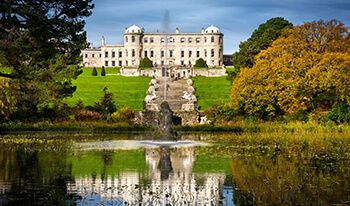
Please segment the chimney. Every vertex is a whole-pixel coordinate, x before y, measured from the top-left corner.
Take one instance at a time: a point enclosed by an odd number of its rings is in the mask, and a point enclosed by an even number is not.
[[[205,31],[203,27],[201,31],[203,34]]]
[[[92,50],[93,48],[93,43],[90,43],[90,46]]]
[[[179,33],[179,29],[177,27],[176,29],[176,33],[178,34]]]
[[[102,45],[105,45],[105,39],[103,35],[102,38]]]
[[[125,29],[125,33],[127,33],[127,26]]]

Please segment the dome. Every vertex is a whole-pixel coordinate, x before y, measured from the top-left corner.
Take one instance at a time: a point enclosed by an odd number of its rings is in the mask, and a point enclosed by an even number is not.
[[[220,30],[216,27],[212,25],[210,26],[207,28],[206,27],[205,33],[220,33]]]
[[[125,33],[142,33],[142,31],[138,26],[134,25],[126,29]]]

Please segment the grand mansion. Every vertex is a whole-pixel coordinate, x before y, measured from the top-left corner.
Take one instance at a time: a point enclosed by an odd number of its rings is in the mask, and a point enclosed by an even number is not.
[[[223,51],[223,35],[218,28],[214,26],[210,26],[205,29],[203,27],[200,33],[180,33],[178,28],[176,28],[175,33],[161,33],[158,31],[155,33],[145,33],[143,28],[141,29],[137,26],[134,25],[125,29],[124,38],[124,45],[115,45],[105,44],[105,40],[102,36],[102,44],[100,48],[95,48],[92,46],[82,51],[83,61],[83,66],[88,67],[99,67],[103,66],[108,67],[138,67],[142,59],[147,56],[152,61],[155,66],[168,65],[190,66],[194,65],[196,60],[200,58],[204,59],[209,67],[219,67],[230,64],[230,62],[224,62],[224,60],[231,60],[231,58],[224,58]]]

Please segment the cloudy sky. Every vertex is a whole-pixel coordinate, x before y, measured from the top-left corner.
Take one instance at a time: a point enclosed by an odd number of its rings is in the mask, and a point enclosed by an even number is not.
[[[167,10],[169,14],[169,33],[175,32],[175,28],[179,28],[180,33],[200,33],[201,29],[213,25],[219,28],[224,35],[224,54],[230,54],[238,50],[238,46],[241,41],[245,41],[259,25],[274,17],[282,17],[296,25],[300,25],[306,22],[313,21],[321,19],[326,20],[337,19],[342,21],[346,26],[350,26],[350,0],[122,0],[94,0],[95,7],[91,16],[86,19],[86,29],[89,42],[92,42],[96,47],[101,46],[101,36],[105,37],[106,44],[123,44],[123,35],[126,27],[134,25],[144,28],[146,33],[150,33],[163,30],[164,17]]]

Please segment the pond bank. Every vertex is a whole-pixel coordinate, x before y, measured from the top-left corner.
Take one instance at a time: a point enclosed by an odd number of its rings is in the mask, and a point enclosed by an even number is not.
[[[325,125],[296,122],[291,123],[269,122],[263,123],[238,123],[228,126],[221,126],[209,124],[187,126],[175,125],[177,126],[172,126],[175,131],[182,132],[251,132],[331,132],[350,133],[350,126],[346,125]],[[0,124],[0,133],[31,131],[59,131],[82,132],[108,132],[115,133],[146,132],[155,131],[158,127],[149,127],[135,124],[135,125],[112,124],[101,122],[73,122],[53,123],[41,122],[43,123]]]

